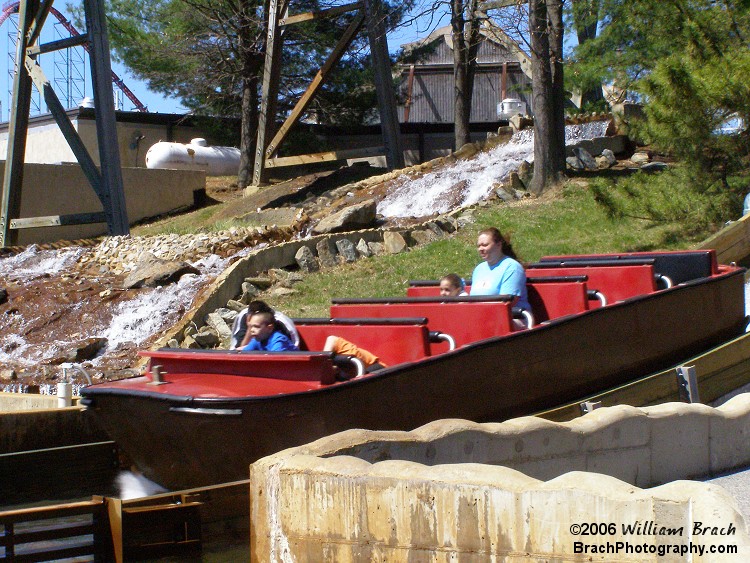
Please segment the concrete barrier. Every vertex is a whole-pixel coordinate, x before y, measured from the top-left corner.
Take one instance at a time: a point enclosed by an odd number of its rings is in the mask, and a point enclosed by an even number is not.
[[[251,507],[251,552],[253,561],[360,560],[413,561],[492,560],[551,560],[685,561],[689,552],[693,561],[746,561],[750,555],[750,537],[745,522],[734,500],[724,489],[711,484],[674,480],[713,474],[750,463],[747,435],[750,430],[750,394],[736,397],[720,408],[674,403],[640,409],[624,406],[599,409],[574,421],[558,423],[527,417],[485,425],[459,420],[436,421],[410,432],[379,432],[351,430],[264,458],[250,467]],[[638,487],[661,485],[647,491]]]
[[[72,164],[53,165],[26,163],[24,167],[24,175],[21,201],[20,218],[26,218],[102,211],[102,205],[78,165]],[[169,212],[190,207],[194,204],[194,192],[205,188],[205,171],[150,170],[143,168],[123,168],[122,172],[128,218],[131,224],[146,218],[154,217]],[[19,229],[18,245],[35,243],[50,242],[63,239],[72,240],[107,234],[107,224],[95,224]],[[0,162],[0,175],[4,170],[4,162]]]
[[[102,442],[110,439],[104,430],[98,425],[93,417],[89,416],[79,407],[69,407],[65,408],[47,408],[9,412],[0,412],[0,454],[67,446],[95,442]]]

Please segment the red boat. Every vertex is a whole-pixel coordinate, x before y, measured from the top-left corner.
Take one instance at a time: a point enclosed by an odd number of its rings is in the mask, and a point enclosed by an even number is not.
[[[436,283],[416,282],[401,299],[334,299],[327,319],[296,319],[304,351],[272,353],[170,349],[141,352],[150,360],[144,376],[90,386],[82,390],[83,402],[147,477],[167,487],[179,489],[246,478],[249,464],[265,455],[350,428],[409,430],[439,418],[462,418],[479,422],[500,421],[576,400],[667,367],[739,335],[745,330],[744,268],[717,264],[713,250],[548,257],[527,267],[529,296],[534,318],[530,328],[516,330],[508,297],[439,298]],[[333,354],[320,351],[327,335],[339,335],[378,355],[389,367],[342,381]]]

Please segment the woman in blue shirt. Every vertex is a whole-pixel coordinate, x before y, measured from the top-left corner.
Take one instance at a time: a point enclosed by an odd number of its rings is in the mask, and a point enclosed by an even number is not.
[[[481,231],[478,236],[477,246],[479,254],[484,261],[475,268],[472,275],[470,295],[474,296],[479,295],[511,295],[515,297],[512,305],[531,312],[526,285],[526,276],[523,266],[518,262],[510,244],[502,235],[498,229],[493,227]]]

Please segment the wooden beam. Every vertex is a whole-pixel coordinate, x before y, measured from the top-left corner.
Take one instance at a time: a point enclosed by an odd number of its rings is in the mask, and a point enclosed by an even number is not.
[[[408,123],[410,114],[410,110],[412,102],[414,74],[415,70],[415,65],[411,64],[409,67],[409,71],[407,85],[407,95],[404,108],[404,122]]]
[[[400,131],[390,60],[386,38],[385,23],[385,15],[381,0],[365,0],[365,11],[367,19],[367,28],[374,71],[374,80],[377,94],[383,140],[386,150],[387,167],[392,170],[404,167],[403,149],[401,144]]]
[[[279,25],[282,26],[292,25],[298,23],[306,21],[310,21],[334,16],[363,8],[361,2],[357,2],[324,10],[314,11],[293,15],[279,20]]]
[[[281,167],[324,162],[384,155],[385,153],[385,147],[380,146],[376,147],[368,147],[364,148],[325,152],[274,158],[266,161],[267,168],[276,167]]]
[[[339,61],[353,40],[364,20],[364,14],[360,13],[352,22],[342,36],[314,78],[274,137],[265,149],[264,154],[265,159],[271,159],[276,152],[280,143],[286,138],[291,128],[298,120],[307,108],[316,93],[328,77],[332,69]]]
[[[106,223],[106,215],[102,212],[95,212],[91,213],[84,213],[64,215],[43,216],[30,218],[19,218],[10,220],[10,229],[19,229],[45,227],[59,226],[79,224]]]
[[[273,133],[279,82],[281,59],[282,36],[279,24],[280,15],[285,10],[286,2],[277,0],[267,0],[265,8],[266,26],[267,30],[266,39],[266,49],[261,90],[261,100],[258,123],[252,184],[258,186],[266,183],[265,164],[266,158],[265,151],[267,140]]]

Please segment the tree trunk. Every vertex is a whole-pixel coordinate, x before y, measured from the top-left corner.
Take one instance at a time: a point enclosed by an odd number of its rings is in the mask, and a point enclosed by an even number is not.
[[[470,133],[470,120],[476,64],[476,56],[479,46],[479,21],[474,15],[476,11],[478,0],[469,0],[466,6],[462,0],[451,0],[451,21],[454,61],[454,137],[455,149],[458,149],[465,144],[471,142]]]
[[[565,171],[564,113],[564,92],[562,88],[562,0],[529,0],[529,21],[532,67],[532,80],[535,141],[534,139],[534,174],[529,187],[530,192],[538,194],[561,179]],[[551,25],[550,18],[560,19]]]
[[[244,189],[252,182],[255,156],[256,139],[258,124],[258,114],[259,96],[258,91],[259,77],[264,59],[260,54],[254,52],[254,37],[246,31],[253,29],[252,23],[254,5],[247,0],[239,0],[240,29],[246,33],[240,32],[237,39],[238,50],[242,57],[242,90],[241,113],[240,150],[240,163],[238,173],[238,187]]]
[[[253,75],[246,77],[243,81],[241,112],[240,153],[240,162],[238,174],[238,187],[243,189],[251,183],[253,176],[253,172],[258,122],[258,86],[259,78],[257,72]]]
[[[597,34],[597,30],[601,0],[573,0],[572,4],[574,25],[576,31],[578,43],[582,44],[590,39],[594,39]],[[604,99],[601,84],[586,89],[582,94],[581,107],[588,103],[594,103]]]
[[[464,28],[465,22],[463,12],[463,0],[452,0],[451,7],[451,23],[453,46],[454,66],[454,142],[456,150],[470,141],[470,134],[469,125],[471,106],[471,100],[469,92],[468,75],[468,51],[464,34]]]

